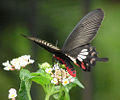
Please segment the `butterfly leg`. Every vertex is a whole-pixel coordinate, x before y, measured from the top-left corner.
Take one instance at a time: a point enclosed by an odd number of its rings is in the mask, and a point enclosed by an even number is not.
[[[52,57],[52,66],[54,66],[55,59],[56,58]]]

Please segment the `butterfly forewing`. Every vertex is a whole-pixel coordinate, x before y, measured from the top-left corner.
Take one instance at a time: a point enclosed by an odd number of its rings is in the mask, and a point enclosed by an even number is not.
[[[95,10],[89,13],[84,17],[83,17],[73,30],[66,40],[63,46],[62,50],[64,53],[68,53],[69,54],[71,50],[72,50],[79,47],[87,44],[90,43],[95,36],[98,30],[98,28],[99,28],[104,16],[104,14],[102,10],[100,9],[96,9],[98,10]]]
[[[55,53],[60,51],[60,49],[52,44],[47,42],[48,41],[38,39],[38,38],[28,36],[24,35],[23,36],[32,41],[39,45],[45,49],[52,53]]]

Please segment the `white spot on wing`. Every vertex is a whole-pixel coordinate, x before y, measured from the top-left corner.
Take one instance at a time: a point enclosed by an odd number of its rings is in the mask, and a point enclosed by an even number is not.
[[[66,54],[64,55],[68,56],[74,63],[76,63],[76,59],[75,58],[70,56]]]
[[[88,50],[87,49],[83,49],[83,50],[80,51],[82,52],[87,52]]]
[[[81,62],[84,61],[79,57],[76,58]]]
[[[88,52],[82,52],[79,54],[84,55],[88,55]]]
[[[83,59],[86,59],[86,56],[80,55],[80,54],[77,56]]]
[[[82,49],[84,50],[80,50],[82,51],[78,54],[77,59],[82,62],[84,58],[85,59],[86,59],[88,54],[89,54],[88,50],[86,49]]]

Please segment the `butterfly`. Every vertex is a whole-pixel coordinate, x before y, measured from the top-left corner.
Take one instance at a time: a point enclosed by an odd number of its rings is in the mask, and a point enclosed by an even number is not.
[[[97,9],[90,12],[81,19],[70,34],[65,41],[63,46],[62,49],[60,49],[56,46],[43,40],[37,38],[24,35],[27,39],[31,40],[36,43],[40,46],[48,51],[53,54],[53,57],[60,63],[65,65],[66,69],[71,76],[76,77],[76,71],[72,64],[73,63],[81,68],[85,71],[90,71],[93,66],[95,66],[96,62],[96,61],[100,61],[104,62],[108,61],[108,58],[100,58],[98,57],[98,53],[96,52],[96,48],[94,47],[90,44],[91,42],[94,38],[95,37],[98,30],[100,26],[104,16],[104,13],[102,9]]]

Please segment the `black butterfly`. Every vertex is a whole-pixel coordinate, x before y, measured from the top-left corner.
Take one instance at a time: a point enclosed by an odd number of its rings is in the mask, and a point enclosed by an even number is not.
[[[91,40],[92,41],[96,34],[100,26],[104,16],[104,12],[100,9],[95,9],[97,10],[92,11],[82,18],[79,23],[78,23],[70,34],[67,38],[62,48],[63,49],[60,49],[57,47],[43,40],[38,39],[34,37],[26,36],[24,34],[24,37],[29,38],[27,39],[31,40],[39,45],[50,52],[53,53],[53,57],[57,59],[61,64],[65,64],[67,70],[71,76],[76,77],[76,71],[72,65],[71,62],[72,62],[83,69],[85,71],[90,71],[91,67],[96,65],[96,61],[101,61],[105,62],[108,61],[108,58],[98,58],[97,53],[94,46],[93,48],[90,44]]]

